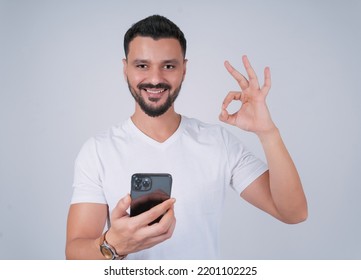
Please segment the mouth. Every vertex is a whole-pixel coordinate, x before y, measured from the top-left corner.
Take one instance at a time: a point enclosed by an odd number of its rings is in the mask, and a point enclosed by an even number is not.
[[[167,90],[168,89],[155,89],[143,88],[143,91],[145,91],[148,98],[148,100],[155,102],[159,101]]]
[[[168,91],[169,91],[170,87],[168,84],[160,84],[156,85],[148,84],[142,84],[137,87],[144,92],[148,98],[148,100],[156,102],[160,100],[163,95]]]
[[[160,94],[166,91],[168,89],[153,89],[143,88],[143,90],[150,94]]]

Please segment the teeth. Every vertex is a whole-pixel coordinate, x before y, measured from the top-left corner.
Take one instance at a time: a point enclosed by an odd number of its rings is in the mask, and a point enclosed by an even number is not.
[[[144,89],[148,92],[154,94],[158,94],[164,91],[165,91],[165,89],[157,90]]]

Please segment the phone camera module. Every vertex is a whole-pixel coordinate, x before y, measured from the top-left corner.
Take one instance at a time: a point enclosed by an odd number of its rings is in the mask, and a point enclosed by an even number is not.
[[[152,185],[152,181],[150,177],[136,176],[133,181],[133,186],[134,190],[141,191],[147,191],[151,189]]]

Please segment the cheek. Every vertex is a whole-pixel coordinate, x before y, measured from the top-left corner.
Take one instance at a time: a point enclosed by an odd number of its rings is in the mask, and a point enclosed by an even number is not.
[[[126,77],[128,81],[132,86],[136,86],[137,85],[144,80],[144,77],[143,76],[138,74],[138,75],[132,73],[128,73],[127,77]]]
[[[178,86],[177,87],[182,83],[184,77],[182,73],[177,73],[177,75],[170,75],[167,77],[166,78],[167,81],[174,86]]]

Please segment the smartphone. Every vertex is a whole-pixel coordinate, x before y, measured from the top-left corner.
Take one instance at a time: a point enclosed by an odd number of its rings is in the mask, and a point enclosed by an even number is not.
[[[137,173],[132,175],[131,180],[131,191],[130,193],[132,200],[130,207],[130,217],[135,216],[140,214],[148,210],[157,205],[170,198],[171,193],[172,181],[172,175],[165,173]],[[150,225],[159,222],[163,215],[160,216],[149,224]]]

